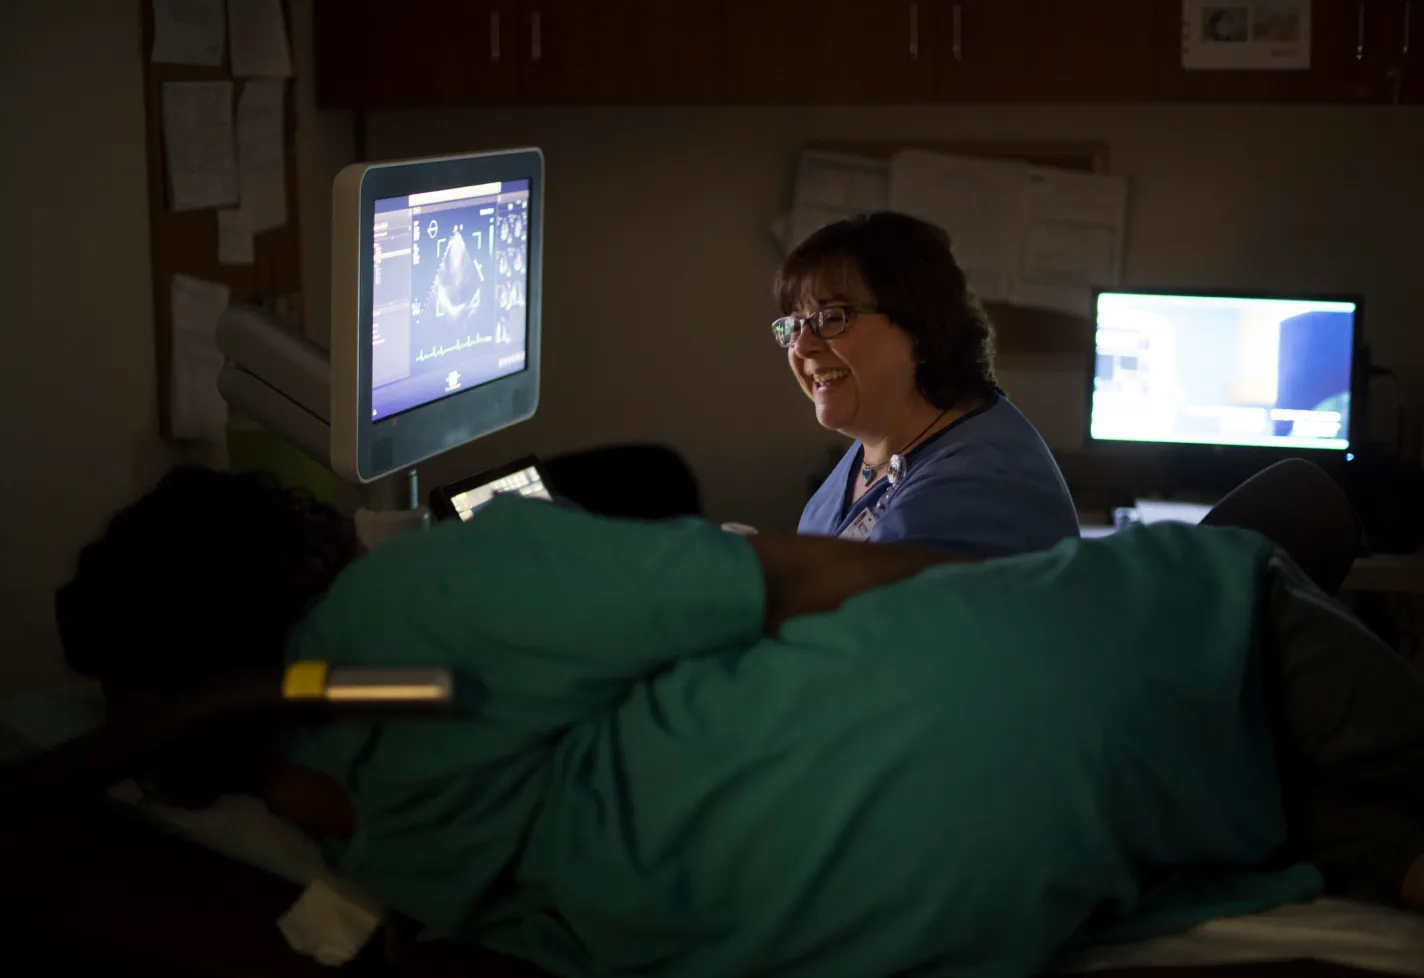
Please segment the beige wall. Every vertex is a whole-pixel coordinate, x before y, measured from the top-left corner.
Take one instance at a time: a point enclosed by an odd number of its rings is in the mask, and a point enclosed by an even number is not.
[[[425,467],[427,483],[528,450],[545,453],[622,439],[659,439],[680,447],[698,468],[713,515],[776,526],[794,521],[806,477],[835,438],[819,431],[765,332],[772,309],[766,284],[777,259],[765,226],[786,205],[796,152],[805,141],[823,138],[1090,139],[1110,142],[1114,171],[1131,177],[1134,191],[1126,271],[1129,282],[1361,290],[1370,297],[1370,327],[1381,359],[1400,370],[1414,393],[1423,392],[1424,110],[1289,108],[1096,108],[491,111],[375,115],[370,121],[370,153],[376,157],[535,143],[548,153],[544,400],[535,421]],[[149,483],[173,457],[156,436],[138,6],[125,0],[2,0],[0,9],[0,185],[6,192],[4,359],[0,361],[0,434],[9,460],[0,486],[0,689],[59,676],[49,598],[77,549],[109,512]],[[350,156],[350,116],[312,111],[310,84],[298,79],[306,303],[313,335],[324,337],[329,178]],[[1010,370],[1005,381],[1056,441],[1071,440],[1074,422],[1059,406],[1077,397],[1079,378]],[[299,3],[295,47],[300,67],[310,63],[309,12]]]
[[[1132,189],[1126,282],[1157,285],[1358,291],[1368,295],[1368,323],[1378,359],[1400,371],[1416,395],[1424,382],[1424,110],[1383,108],[1054,107],[920,108],[889,109],[637,109],[386,113],[370,118],[370,155],[379,158],[527,144],[543,146],[547,157],[544,392],[539,415],[527,425],[427,467],[436,477],[528,449],[544,452],[624,438],[659,438],[681,447],[699,472],[712,515],[767,525],[790,525],[799,511],[806,477],[835,438],[819,431],[766,332],[774,312],[767,284],[778,259],[766,225],[787,206],[798,148],[817,139],[1089,140],[1109,143],[1112,171],[1130,178]],[[1079,440],[1085,376],[1022,365],[1003,369],[1005,385],[1056,446],[1071,447]]]
[[[156,433],[156,400],[138,12],[134,4],[112,0],[5,0],[0,9],[0,193],[4,195],[0,285],[0,441],[6,462],[0,478],[0,689],[60,676],[51,612],[53,587],[69,571],[74,552],[114,508],[159,475],[169,458]]]

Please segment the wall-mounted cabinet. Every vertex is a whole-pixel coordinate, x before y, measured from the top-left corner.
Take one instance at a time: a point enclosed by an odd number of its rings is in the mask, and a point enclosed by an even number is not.
[[[729,104],[911,104],[935,100],[934,45],[936,3],[932,0],[874,3],[863,0],[727,0],[723,3],[726,58],[724,101]]]
[[[319,105],[363,109],[500,105],[591,105],[1059,103],[1419,103],[1424,96],[1424,67],[1418,49],[1424,0],[1313,0],[1311,67],[1298,70],[1188,70],[1182,66],[1182,0],[732,0],[464,0],[316,0],[316,67]]]
[[[1424,104],[1424,0],[1394,0],[1386,5],[1382,15],[1385,19],[1386,31],[1384,43],[1387,61],[1386,74],[1386,93],[1389,101],[1418,105]]]
[[[517,101],[519,62],[514,49],[513,12],[507,0],[470,0],[456,4],[431,0],[320,0],[315,4],[314,45],[317,102],[323,107],[371,109],[474,106],[511,104]]]
[[[655,104],[705,104],[721,102],[725,83],[726,62],[722,21],[723,0],[537,0],[509,0],[513,54],[518,64],[518,103],[530,105]]]
[[[1067,3],[1044,0],[942,0],[936,53],[938,97],[949,102],[1141,102],[1151,98],[1150,42],[1158,8],[1154,0],[1112,0],[1087,3]]]

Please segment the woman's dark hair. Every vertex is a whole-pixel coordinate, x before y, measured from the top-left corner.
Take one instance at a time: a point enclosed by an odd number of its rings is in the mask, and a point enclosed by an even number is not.
[[[918,391],[934,406],[947,410],[967,397],[986,396],[995,389],[993,327],[979,303],[967,287],[966,276],[953,257],[949,234],[936,226],[904,214],[881,211],[842,220],[817,230],[788,255],[775,277],[774,290],[783,314],[791,314],[809,298],[814,290],[858,275],[887,317],[913,339]]]
[[[221,472],[201,466],[172,469],[149,493],[114,516],[100,538],[82,548],[75,576],[56,593],[56,616],[66,662],[78,673],[101,680],[108,692],[131,690],[168,694],[221,674],[283,662],[288,632],[360,550],[353,524],[305,492],[283,487],[267,474]],[[221,744],[207,743],[201,768],[220,769]],[[201,793],[191,777],[177,795]]]

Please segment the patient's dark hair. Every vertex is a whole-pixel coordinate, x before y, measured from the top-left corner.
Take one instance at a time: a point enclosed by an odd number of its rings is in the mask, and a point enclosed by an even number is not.
[[[303,614],[325,593],[338,572],[360,553],[353,524],[305,492],[283,487],[267,474],[223,472],[200,466],[173,469],[146,495],[114,516],[98,539],[82,548],[75,577],[56,592],[56,613],[65,659],[77,673],[100,680],[111,697],[131,690],[170,695],[200,681],[226,673],[283,662],[287,634]],[[245,787],[233,784],[202,784],[199,768],[233,777],[231,766],[243,749],[229,737],[184,749],[194,764],[165,766],[194,768],[164,777],[166,794],[194,796]]]

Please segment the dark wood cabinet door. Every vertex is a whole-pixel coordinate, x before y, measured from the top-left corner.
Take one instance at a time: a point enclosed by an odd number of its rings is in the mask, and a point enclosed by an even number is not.
[[[518,31],[518,102],[537,105],[590,105],[707,104],[722,101],[725,68],[722,0],[514,0]]]
[[[1392,22],[1394,29],[1386,35],[1385,45],[1387,99],[1393,103],[1415,105],[1424,104],[1424,36],[1424,0],[1394,0],[1393,7],[1384,11],[1387,26]]]
[[[978,102],[1140,102],[1151,98],[1151,37],[1156,25],[1151,0],[1097,0],[1071,3],[1060,0],[940,0],[935,82],[939,99]]]
[[[1310,68],[1306,69],[1256,70],[1189,70],[1182,66],[1182,3],[1178,0],[1151,0],[1161,25],[1154,33],[1154,92],[1157,100],[1172,102],[1228,102],[1341,103],[1385,101],[1387,94],[1387,42],[1393,19],[1387,15],[1397,0],[1312,0]]]
[[[933,68],[935,23],[939,0],[727,0],[725,5],[727,48],[727,101],[736,104],[876,104],[928,102],[934,98]]]
[[[1183,0],[632,0],[315,0],[316,96],[322,108],[382,109],[506,105],[764,104],[907,104],[935,102],[1181,102],[1424,103],[1424,0],[1312,0],[1311,66],[1302,70],[1195,70],[1182,67]]]
[[[508,0],[479,0],[457,3],[440,0],[317,0],[315,8],[315,71],[318,106],[323,107],[366,109],[442,107],[509,103],[515,98],[515,64],[512,55],[514,24]]]

